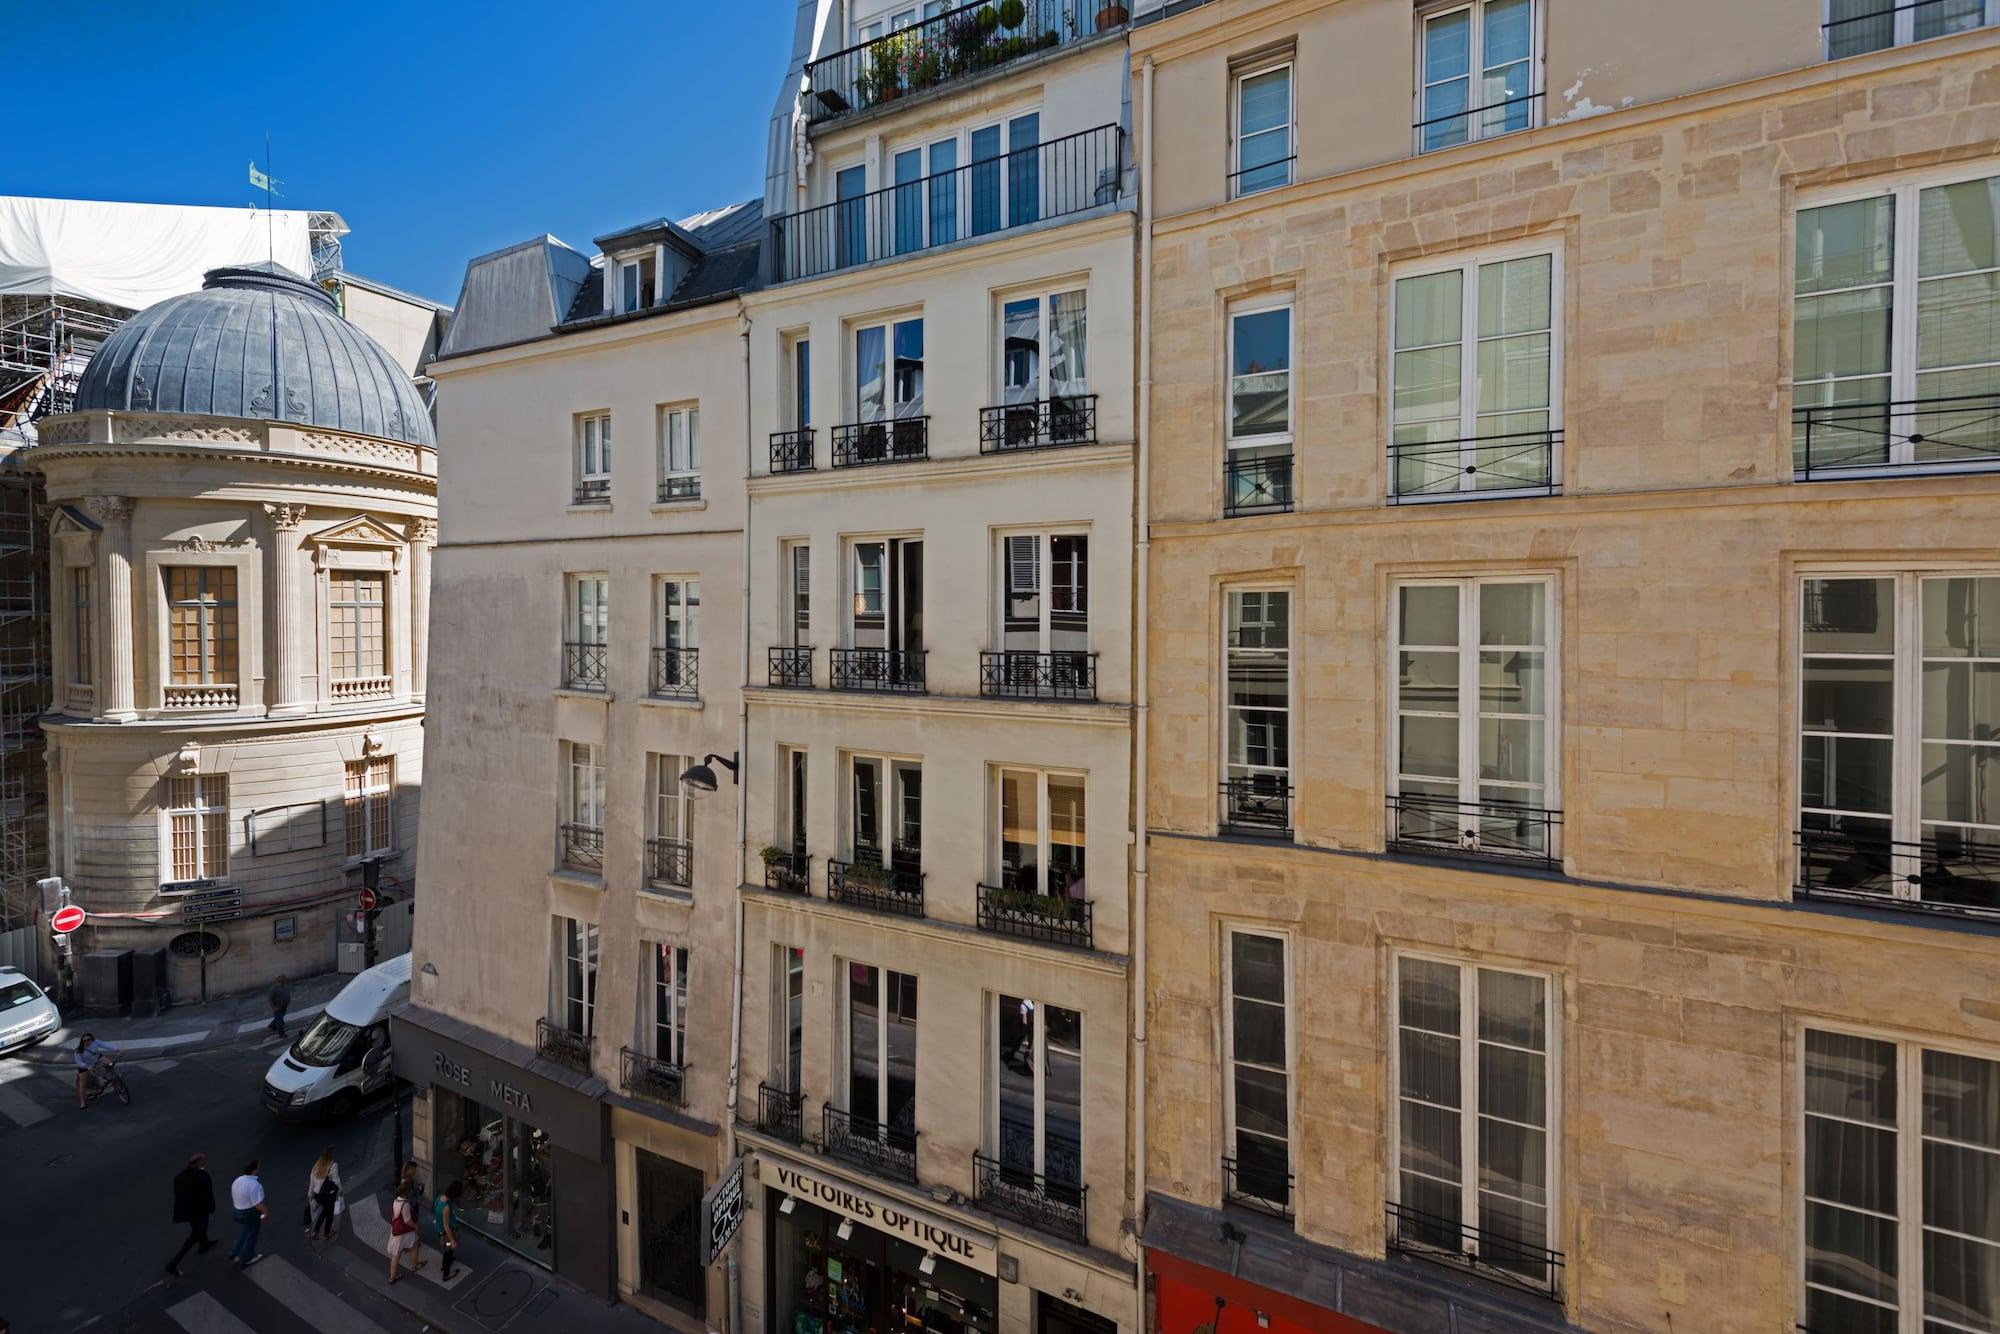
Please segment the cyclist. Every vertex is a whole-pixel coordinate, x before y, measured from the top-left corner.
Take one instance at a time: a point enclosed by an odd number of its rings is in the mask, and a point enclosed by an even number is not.
[[[87,1105],[89,1088],[96,1082],[95,1070],[100,1061],[112,1062],[118,1054],[118,1049],[108,1043],[99,1041],[90,1033],[85,1033],[79,1040],[73,1057],[77,1070],[77,1087],[80,1110]]]

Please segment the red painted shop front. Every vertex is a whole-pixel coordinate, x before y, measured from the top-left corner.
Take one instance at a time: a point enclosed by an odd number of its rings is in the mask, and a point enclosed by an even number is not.
[[[1148,1267],[1154,1279],[1155,1312],[1153,1334],[1389,1334],[1376,1327],[1150,1248],[1146,1253]]]

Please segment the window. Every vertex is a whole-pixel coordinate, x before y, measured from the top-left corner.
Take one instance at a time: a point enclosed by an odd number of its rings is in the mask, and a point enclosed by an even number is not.
[[[1226,592],[1223,824],[1229,830],[1291,836],[1289,758],[1289,650],[1290,598],[1287,590],[1233,589]]]
[[[657,697],[698,698],[698,665],[699,581],[688,579],[661,579],[656,586],[658,646],[654,653],[651,693]]]
[[[1064,897],[1077,902],[1085,901],[1085,783],[1082,776],[1003,767],[998,773],[998,855],[1001,887],[1012,892]]]
[[[1552,862],[1558,857],[1555,836],[1560,810],[1555,779],[1556,762],[1553,583],[1546,579],[1475,579],[1406,582],[1393,589],[1397,687],[1390,781],[1393,845]]]
[[[1292,503],[1293,393],[1291,372],[1292,308],[1289,298],[1231,309],[1229,320],[1228,414],[1225,457],[1225,508],[1228,513],[1289,509]]]
[[[655,261],[651,256],[621,261],[618,267],[619,278],[620,312],[630,312],[651,307],[655,304]]]
[[[1945,470],[2000,463],[2000,340],[1993,331],[2000,320],[2000,175],[1897,186],[1800,210],[1795,227],[1794,464],[1806,478],[1855,468],[1900,467]]]
[[[1393,498],[1461,498],[1477,493],[1550,492],[1556,483],[1555,448],[1560,436],[1557,397],[1559,362],[1554,313],[1558,306],[1558,275],[1554,254],[1545,252],[1453,263],[1449,267],[1397,277],[1394,294],[1390,487]]]
[[[586,1037],[594,1033],[594,1013],[599,953],[599,924],[566,917],[556,917],[559,954],[555,995],[556,1013],[553,1020],[570,1033]]]
[[[567,742],[565,746],[566,789],[563,797],[562,860],[565,866],[593,872],[602,870],[604,842],[605,780],[603,746],[591,743]]]
[[[172,880],[183,881],[227,876],[229,868],[229,792],[227,775],[180,775],[169,778],[169,827],[171,842]]]
[[[585,690],[603,690],[606,685],[608,630],[608,578],[602,574],[571,575],[568,580],[565,643],[564,684],[566,688]]]
[[[663,944],[649,946],[651,961],[652,1057],[680,1068],[686,1065],[689,957],[689,949]]]
[[[804,748],[786,747],[781,749],[782,771],[785,776],[785,788],[782,794],[781,827],[779,847],[802,861],[807,849],[808,752]]]
[[[204,566],[196,567],[170,567],[165,570],[169,602],[170,640],[169,682],[176,685],[236,684],[238,667],[237,602],[237,572],[233,566]]]
[[[915,1112],[917,1040],[917,979],[913,976],[859,963],[847,964],[846,1111],[856,1129],[868,1133],[876,1126],[910,1135],[915,1133]]]
[[[787,596],[786,625],[790,647],[806,648],[811,645],[811,553],[809,541],[786,542],[783,546]]]
[[[865,163],[839,168],[835,174],[836,200],[835,218],[838,264],[843,267],[861,263],[869,259],[866,174],[866,167]]]
[[[1004,125],[998,123],[974,128],[966,136],[969,166],[967,184],[970,233],[979,235],[1034,222],[1040,217],[1039,111],[1011,117]]]
[[[1825,29],[1828,59],[1835,59],[1965,31],[2000,22],[2000,5],[1991,0],[1864,0],[1827,0]]]
[[[388,853],[393,849],[394,760],[391,756],[378,756],[350,762],[345,765],[345,855],[350,859]]]
[[[1236,82],[1236,117],[1235,167],[1231,175],[1231,196],[1239,196],[1288,185],[1292,182],[1295,153],[1293,142],[1292,68],[1290,62],[1237,75]]]
[[[659,465],[660,475],[658,497],[661,501],[692,498],[700,496],[699,409],[688,407],[661,410],[659,421]]]
[[[2000,788],[1989,775],[2000,774],[2000,575],[1905,574],[1806,578],[1802,598],[1800,886],[1808,892],[1863,896],[1921,907],[2000,909]]]
[[[1550,1250],[1555,1190],[1552,1116],[1557,1098],[1550,978],[1536,975],[1403,955],[1395,960],[1396,1028],[1391,1080],[1398,1101],[1392,1129],[1393,1245],[1437,1252],[1530,1287],[1552,1289],[1560,1256]]]
[[[608,503],[611,471],[611,419],[609,414],[595,414],[577,417],[577,470],[574,499],[577,504]]]
[[[856,329],[856,393],[857,419],[863,422],[920,416],[924,409],[924,326],[921,318]]]
[[[1537,6],[1533,0],[1477,0],[1470,4],[1450,4],[1421,12],[1419,23],[1416,135],[1418,152],[1430,151],[1531,127],[1538,119],[1540,60]]]
[[[1230,928],[1224,935],[1225,1142],[1232,1154],[1225,1168],[1227,1194],[1244,1203],[1288,1216],[1292,1209],[1292,1161],[1290,1155],[1291,1038],[1288,1017],[1290,990],[1285,937]]]
[[[850,760],[851,801],[850,806],[849,845],[853,862],[915,870],[920,867],[922,839],[922,771],[918,761],[854,755]]]
[[[383,573],[334,569],[329,577],[329,609],[331,621],[329,637],[330,664],[334,680],[361,680],[387,677],[385,641],[386,577]]]
[[[856,649],[884,649],[917,653],[923,646],[923,541],[910,538],[855,540],[851,545],[852,604],[848,629],[851,646]]]
[[[798,336],[789,340],[787,360],[791,370],[790,381],[792,421],[796,429],[807,430],[812,426],[811,407],[811,343],[808,337]]]
[[[89,686],[94,680],[93,623],[93,570],[88,567],[76,567],[71,570],[71,609],[72,655],[70,681]]]
[[[804,967],[804,951],[800,947],[776,946],[777,957],[774,972],[774,1050],[776,1054],[773,1076],[778,1088],[796,1094],[802,1090]]]
[[[1001,358],[1002,401],[1010,405],[1076,396],[1086,392],[1086,292],[1072,291],[1007,301],[1002,305]]]
[[[1081,1186],[1082,1054],[1082,1021],[1077,1011],[1008,995],[995,996],[995,1119],[991,1129],[1002,1172],[1044,1177],[1050,1187],[1075,1189]]]
[[[1008,653],[1080,655],[1089,651],[1089,541],[1086,534],[1009,534],[1002,539],[1002,610],[1000,634],[1001,648]]]
[[[1804,1033],[1804,1287],[1801,1329],[1939,1333],[2000,1328],[2000,1220],[1990,1202],[2000,1197],[2000,1061],[1885,1039],[1811,1029]]]
[[[689,756],[674,754],[653,754],[648,756],[648,783],[651,801],[648,816],[646,873],[649,883],[685,887],[691,886],[691,832],[687,794],[680,778],[694,763]]]

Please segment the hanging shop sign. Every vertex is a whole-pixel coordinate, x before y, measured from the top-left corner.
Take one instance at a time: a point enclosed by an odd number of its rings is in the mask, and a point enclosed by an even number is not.
[[[740,1154],[704,1197],[701,1210],[701,1256],[703,1266],[711,1265],[733,1238],[741,1224],[745,1210],[744,1179],[744,1159]]]
[[[996,1274],[996,1235],[978,1232],[832,1178],[822,1177],[793,1165],[766,1157],[763,1161],[775,1171],[775,1188],[786,1194],[795,1195],[830,1212],[850,1218],[860,1224],[891,1235],[987,1275]]]

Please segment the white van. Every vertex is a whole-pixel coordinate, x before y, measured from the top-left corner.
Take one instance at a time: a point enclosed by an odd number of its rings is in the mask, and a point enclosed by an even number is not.
[[[389,1011],[408,998],[411,976],[411,955],[404,953],[359,973],[335,996],[315,1023],[272,1064],[263,1082],[262,1097],[266,1109],[289,1121],[352,1114],[365,1098],[386,1085],[391,1077],[385,1068],[373,1082],[364,1082],[363,1059],[378,1037],[386,1035]]]

